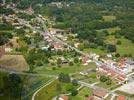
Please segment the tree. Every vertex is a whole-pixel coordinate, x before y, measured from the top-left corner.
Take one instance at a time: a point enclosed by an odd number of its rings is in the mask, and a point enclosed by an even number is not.
[[[9,74],[9,75],[3,78],[4,83],[4,87],[8,93],[9,93],[11,97],[18,97],[16,98],[21,97],[22,87],[22,81],[20,77],[18,75],[14,74]]]
[[[74,63],[78,63],[79,61],[78,57],[75,57],[74,59]]]
[[[60,73],[58,78],[60,82],[69,83],[71,80],[69,75],[68,74]]]
[[[117,57],[120,57],[120,55],[121,54],[117,53],[116,52],[115,57],[119,58]]]
[[[110,79],[109,78],[106,82],[107,85],[111,85],[112,84],[112,80]]]
[[[73,61],[69,62],[69,66],[73,66],[75,64],[72,62]]]
[[[121,45],[121,41],[119,39],[116,44],[119,45]]]
[[[104,76],[100,76],[100,80],[101,82],[105,82],[109,79],[107,77],[103,75]]]
[[[72,96],[76,96],[78,93],[78,91],[76,90],[72,90],[71,94]]]
[[[107,45],[107,50],[110,52],[116,52],[116,47],[117,46],[110,44]]]
[[[73,81],[72,79],[72,83],[75,87],[76,86],[78,85],[78,81],[74,79]]]

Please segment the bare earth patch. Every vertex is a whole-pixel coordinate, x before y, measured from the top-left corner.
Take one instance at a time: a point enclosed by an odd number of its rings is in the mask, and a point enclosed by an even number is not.
[[[3,68],[11,70],[20,71],[25,71],[29,70],[29,66],[23,56],[24,55],[5,55],[1,58],[0,59],[0,66]]]

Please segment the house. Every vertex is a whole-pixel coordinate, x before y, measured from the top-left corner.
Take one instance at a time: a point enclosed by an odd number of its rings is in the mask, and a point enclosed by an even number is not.
[[[85,99],[88,100],[94,100],[94,97],[93,96],[89,96]]]
[[[125,96],[119,95],[121,96],[118,96],[116,100],[127,100]]]
[[[105,75],[111,77],[111,78],[116,80],[118,81],[120,82],[118,83],[127,81],[127,78],[125,74],[121,73],[120,73],[117,71],[111,68],[104,65],[101,66],[100,66],[96,69],[97,71],[98,77],[101,75]]]
[[[64,95],[65,96],[61,96],[57,99],[60,100],[69,100],[69,97]]]
[[[88,64],[90,61],[88,56],[84,56],[83,55],[82,60],[83,65],[88,65]]]
[[[108,93],[107,90],[103,89],[97,89],[93,90],[93,95],[98,98],[104,99],[104,98],[107,94]]]

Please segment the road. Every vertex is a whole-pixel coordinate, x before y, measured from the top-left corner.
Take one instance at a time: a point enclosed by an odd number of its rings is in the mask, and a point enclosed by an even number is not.
[[[38,94],[40,90],[41,90],[56,80],[57,80],[58,77],[55,78],[51,80],[47,83],[43,84],[33,95],[31,100],[35,100],[35,96],[37,95],[37,92]]]

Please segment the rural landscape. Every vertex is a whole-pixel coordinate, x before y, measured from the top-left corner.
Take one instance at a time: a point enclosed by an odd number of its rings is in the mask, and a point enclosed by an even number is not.
[[[134,100],[134,0],[0,0],[0,100]]]

